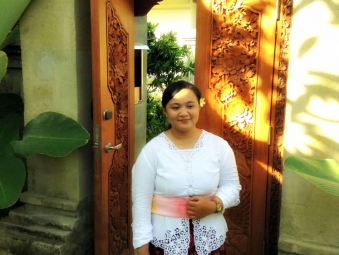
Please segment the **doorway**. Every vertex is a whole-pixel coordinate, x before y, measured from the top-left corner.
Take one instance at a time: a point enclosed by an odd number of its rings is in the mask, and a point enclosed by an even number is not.
[[[266,6],[259,1],[248,1],[253,5],[245,6],[238,1],[224,1],[202,0],[197,2],[197,51],[195,80],[207,101],[202,111],[209,111],[201,121],[201,127],[225,138],[232,146],[236,153],[243,186],[242,203],[237,207],[226,212],[225,216],[228,220],[230,228],[229,237],[227,241],[228,254],[277,254],[277,243],[278,239],[281,185],[281,163],[283,127],[284,123],[286,74],[288,63],[284,54],[288,53],[289,25],[292,5],[288,0],[277,5],[271,1],[265,1]],[[107,15],[106,8],[110,1],[91,1],[93,58],[95,67],[93,72],[95,105],[94,128],[99,150],[95,150],[94,156],[96,157],[95,183],[96,201],[95,207],[96,219],[96,249],[98,254],[132,254],[130,222],[130,201],[118,199],[123,196],[129,197],[127,187],[111,180],[119,176],[124,180],[129,180],[129,170],[122,173],[121,169],[131,169],[134,160],[133,149],[133,111],[134,99],[134,79],[133,75],[124,76],[128,81],[122,94],[126,95],[121,102],[126,102],[122,111],[115,95],[115,86],[108,87],[110,62],[107,32],[107,26],[110,22],[106,19],[104,23],[99,18]],[[218,45],[219,41],[213,37],[215,32],[224,29],[222,19],[235,10],[247,14],[243,21],[250,22],[258,33],[255,47],[260,50],[253,60],[249,54],[245,67],[250,66],[245,74],[235,76],[244,66],[232,67],[236,58],[222,57],[218,59],[212,59],[219,51]],[[125,39],[123,48],[128,48],[128,52],[133,52],[133,4],[130,0],[112,5],[110,10],[116,27],[112,31],[120,31]],[[123,150],[116,153],[104,151],[108,141],[115,145],[120,144],[121,137],[125,137]],[[126,59],[129,73],[133,74],[134,60],[129,54]],[[103,119],[103,112],[111,108],[113,115],[109,120]],[[236,83],[245,80],[247,91],[238,89]],[[230,73],[220,75],[216,70],[220,65]],[[126,126],[119,129],[128,133],[117,133],[117,126],[122,120]],[[263,18],[269,19],[269,30],[266,26],[263,34]],[[123,187],[123,190],[116,191],[113,187]],[[251,33],[245,40],[253,39]],[[237,56],[237,50],[231,53]],[[268,48],[261,47],[266,43]],[[267,55],[260,54],[268,51]],[[246,20],[249,16],[254,18]]]

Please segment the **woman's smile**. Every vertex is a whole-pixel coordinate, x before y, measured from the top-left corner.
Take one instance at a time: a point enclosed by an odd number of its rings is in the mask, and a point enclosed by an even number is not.
[[[180,119],[182,120],[178,120],[184,123],[186,123],[191,119]]]

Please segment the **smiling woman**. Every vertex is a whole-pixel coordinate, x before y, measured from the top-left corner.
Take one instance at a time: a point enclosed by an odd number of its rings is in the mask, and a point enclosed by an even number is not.
[[[168,255],[185,254],[191,255],[196,254],[200,255],[204,254],[217,255],[224,250],[224,242],[226,238],[227,226],[223,213],[225,209],[236,205],[240,202],[239,195],[241,188],[233,151],[225,140],[196,126],[199,118],[201,93],[193,84],[185,81],[178,81],[170,84],[164,91],[162,99],[163,112],[167,117],[170,124],[170,128],[151,140],[143,149],[137,159],[132,171],[133,231],[133,243],[138,255],[164,254]]]

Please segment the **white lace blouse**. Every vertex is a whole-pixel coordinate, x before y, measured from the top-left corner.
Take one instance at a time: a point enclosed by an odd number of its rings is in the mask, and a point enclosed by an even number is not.
[[[137,248],[150,242],[156,246],[164,249],[166,255],[182,255],[187,254],[190,235],[188,218],[180,218],[151,214],[152,196],[156,194],[165,197],[187,197],[195,195],[209,195],[214,193],[223,201],[224,209],[234,206],[240,202],[239,198],[240,184],[233,151],[225,140],[213,134],[203,130],[194,148],[190,150],[180,150],[162,133],[150,141],[142,150],[136,161],[132,171],[132,184],[133,246]],[[226,239],[227,225],[222,213],[214,213],[200,219],[192,220],[194,228],[194,241],[198,255],[208,254],[222,245]]]

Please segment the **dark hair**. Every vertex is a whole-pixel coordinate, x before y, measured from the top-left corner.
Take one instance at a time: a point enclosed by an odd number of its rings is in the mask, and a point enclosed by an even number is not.
[[[167,104],[177,93],[183,89],[189,89],[193,91],[197,98],[198,102],[200,102],[201,94],[198,88],[194,85],[188,82],[183,80],[179,80],[168,85],[164,91],[163,93],[162,100],[162,106],[165,108]]]

